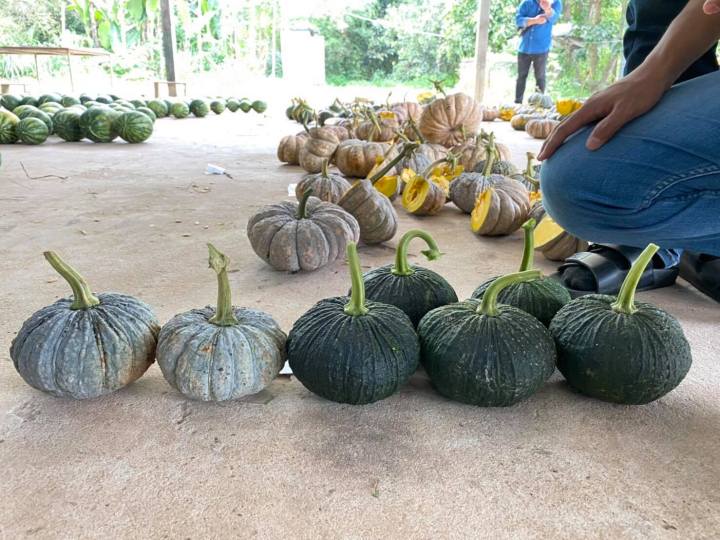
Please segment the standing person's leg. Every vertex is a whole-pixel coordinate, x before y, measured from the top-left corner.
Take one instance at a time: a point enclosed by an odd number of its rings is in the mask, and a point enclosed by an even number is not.
[[[541,93],[545,94],[546,88],[546,71],[547,67],[548,53],[534,55],[533,61],[534,73],[536,84]]]
[[[720,102],[715,98],[720,84],[720,71],[674,86],[653,110],[624,127],[613,139],[599,150],[592,152],[585,148],[589,127],[569,139],[542,168],[542,183],[546,208],[559,224],[575,235],[594,241],[643,247],[652,241],[665,248],[689,250],[720,257],[720,155],[717,150],[717,119],[720,115]],[[720,298],[720,276],[715,276],[715,281],[709,280],[701,289],[716,298]],[[717,272],[720,261],[709,260],[704,277]],[[697,103],[704,103],[702,115],[697,112]]]
[[[518,53],[518,76],[516,86],[516,97],[515,102],[521,104],[523,103],[527,80],[529,73],[532,60],[532,56],[524,53]]]

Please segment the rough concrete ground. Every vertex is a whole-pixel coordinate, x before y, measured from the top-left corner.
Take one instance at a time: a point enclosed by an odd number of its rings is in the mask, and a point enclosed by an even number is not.
[[[266,392],[248,401],[215,405],[188,401],[167,385],[156,365],[137,383],[106,398],[85,402],[60,400],[31,389],[16,374],[7,352],[16,330],[33,311],[70,292],[40,256],[43,249],[56,249],[79,268],[95,289],[127,292],[150,302],[163,322],[179,311],[215,301],[215,278],[207,267],[205,242],[212,241],[232,258],[235,302],[273,313],[285,330],[319,298],[343,294],[349,283],[342,260],[311,274],[286,275],[272,271],[252,253],[245,235],[245,220],[260,205],[287,198],[287,185],[299,179],[299,168],[279,166],[273,153],[279,136],[298,129],[285,121],[228,113],[204,120],[160,121],[151,142],[140,146],[48,143],[39,147],[3,146],[0,173],[0,290],[3,309],[0,336],[0,538],[536,538],[717,538],[720,532],[720,364],[718,360],[720,308],[685,285],[641,295],[678,315],[693,346],[695,363],[679,389],[651,405],[636,407],[611,405],[576,395],[557,374],[536,396],[510,409],[482,409],[453,403],[435,394],[421,374],[399,394],[373,405],[358,407],[334,404],[315,397],[293,379],[279,378]],[[401,232],[418,225],[433,232],[446,256],[432,265],[466,297],[485,277],[516,269],[522,238],[480,239],[470,233],[467,219],[449,205],[437,218],[414,219],[401,212]],[[525,150],[538,144],[495,123],[500,139],[511,143],[520,166]],[[362,263],[369,267],[390,262],[394,245],[361,249]],[[203,175],[207,162],[226,167],[233,178]],[[27,179],[21,161],[31,176],[58,175],[66,178]],[[422,246],[413,243],[410,250],[415,258]]]

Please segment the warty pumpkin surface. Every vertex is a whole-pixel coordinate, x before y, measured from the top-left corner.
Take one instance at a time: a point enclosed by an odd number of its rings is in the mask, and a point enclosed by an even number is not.
[[[309,130],[309,136],[305,143],[300,149],[298,155],[299,163],[301,167],[310,173],[317,173],[321,171],[323,161],[332,159],[338,146],[340,141],[335,131],[326,127],[316,127]]]
[[[164,377],[171,386],[189,398],[204,401],[223,401],[236,399],[262,391],[277,375],[285,362],[285,335],[270,315],[258,310],[233,306],[227,270],[229,265],[227,257],[209,244],[209,265],[216,272],[218,281],[218,298],[216,307],[209,306],[175,315],[160,331],[157,352],[157,360]]]
[[[297,185],[295,191],[297,200],[301,200],[305,192],[310,189],[313,193],[313,195],[323,201],[337,204],[344,194],[350,189],[351,185],[349,181],[339,174],[329,172],[328,166],[329,166],[328,160],[325,160],[320,173],[305,175]]]
[[[347,250],[352,282],[352,293],[350,297],[338,297],[322,300],[297,320],[288,336],[287,347],[289,364],[298,380],[310,391],[326,399],[341,403],[358,404],[371,403],[388,397],[404,385],[419,365],[419,342],[412,323],[403,311],[392,305],[366,301],[363,280],[355,244],[349,244]]]
[[[421,345],[421,360],[434,387],[443,395],[454,400],[478,406],[507,406],[512,405],[534,394],[552,374],[555,368],[556,353],[554,343],[547,329],[534,317],[514,307],[497,303],[497,297],[504,287],[528,279],[537,279],[539,271],[508,275],[495,281],[487,291],[482,301],[473,299],[447,305],[431,311],[422,319],[418,328]]]
[[[263,208],[249,219],[247,227],[247,235],[256,254],[276,270],[292,272],[302,271],[313,271],[341,257],[348,242],[357,242],[360,235],[360,226],[354,217],[335,204],[323,202],[311,195],[313,190],[306,190],[300,203],[284,202],[267,206]]]
[[[447,147],[451,147],[461,143],[469,136],[476,133],[482,120],[483,106],[467,94],[457,93],[436,100],[427,105],[420,118],[419,129],[428,142],[440,144]]]
[[[402,310],[416,327],[425,314],[435,308],[458,301],[457,296],[453,288],[442,276],[422,266],[409,264],[407,254],[409,243],[415,238],[422,238],[428,245],[429,249],[421,252],[430,261],[438,259],[441,255],[438,246],[429,234],[420,230],[414,229],[407,232],[400,241],[397,248],[395,263],[371,270],[363,275],[368,300],[394,305]]]
[[[548,327],[556,313],[564,306],[571,301],[571,296],[567,289],[557,280],[540,275],[537,279],[515,283],[510,285],[501,291],[498,297],[499,302],[516,307],[532,315]],[[535,221],[531,218],[523,226],[525,236],[523,257],[518,272],[533,270],[534,245],[533,244]],[[482,299],[486,291],[499,277],[493,277],[482,284],[472,293],[472,298]]]
[[[114,293],[93,294],[84,279],[54,252],[45,252],[45,258],[72,288],[73,297],[62,299],[36,312],[26,321],[12,342],[10,356],[18,373],[32,387],[56,396],[83,399],[95,398],[115,391],[139,379],[154,361],[159,327],[158,320],[148,305],[132,296]]]
[[[691,350],[680,324],[672,315],[650,304],[635,302],[635,291],[645,269],[659,248],[652,243],[634,263],[617,297],[602,295],[588,295],[572,301],[559,311],[550,325],[550,331],[556,341],[558,352],[558,368],[571,386],[581,393],[606,401],[624,404],[645,404],[660,398],[678,386],[687,374],[692,364]]]

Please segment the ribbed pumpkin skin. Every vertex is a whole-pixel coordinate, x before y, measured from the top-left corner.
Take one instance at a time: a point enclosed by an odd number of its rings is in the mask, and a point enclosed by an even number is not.
[[[515,283],[502,290],[498,296],[498,302],[512,306],[532,315],[548,327],[556,313],[572,299],[566,288],[556,280],[548,278],[542,278],[534,281]],[[486,290],[497,278],[497,276],[481,284],[472,294],[472,298],[481,300]]]
[[[475,206],[478,195],[487,187],[502,182],[504,177],[495,173],[486,178],[482,173],[470,172],[464,172],[458,176],[455,180],[450,183],[450,198],[455,205],[466,214],[470,214]]]
[[[392,273],[393,265],[387,265],[372,270],[364,274],[363,278],[365,283],[366,297],[370,300],[396,306],[404,312],[416,327],[426,313],[438,307],[459,301],[453,287],[443,277],[429,269],[419,266],[411,266],[414,273],[407,276],[399,276]]]
[[[296,321],[288,337],[287,348],[289,362],[294,374],[303,385],[317,395],[336,402],[354,404],[366,404],[386,398],[398,390],[417,369],[419,361],[419,348],[418,339],[411,322],[401,310],[393,306],[371,302],[365,303],[370,312],[366,315],[354,317],[345,313],[343,308],[350,299],[344,296],[322,300]]]
[[[516,403],[535,393],[552,374],[555,368],[555,345],[546,328],[534,317],[514,307],[498,304],[499,316],[491,317],[475,313],[480,303],[476,300],[468,300],[442,307],[432,311],[423,318],[418,328],[420,338],[422,362],[434,386],[442,395],[460,402],[481,406],[508,406]]]
[[[174,316],[162,329],[159,336],[157,355],[158,364],[169,384],[185,395],[193,399],[205,401],[222,401],[235,399],[261,391],[277,376],[285,361],[285,345],[286,337],[272,317],[261,311],[244,308],[234,308],[233,312],[238,321],[238,325],[218,326],[208,321],[215,313],[215,308],[209,307],[196,309]]]
[[[351,188],[351,184],[342,175],[330,173],[327,176],[322,173],[315,174],[306,174],[296,186],[296,197],[299,201],[308,189],[312,189],[313,195],[323,201],[337,204],[346,192]]]
[[[611,307],[615,297],[602,295],[589,295],[573,301],[560,310],[550,325],[550,331],[556,341],[558,350],[558,367],[570,385],[581,393],[607,401],[625,404],[645,404],[660,398],[678,386],[688,372],[692,362],[690,347],[677,320],[672,316],[650,304],[636,303],[638,311],[632,315],[616,313]]]
[[[150,307],[141,301],[130,296],[113,293],[98,294],[100,304],[89,309],[71,310],[72,299],[62,299],[34,313],[23,325],[11,345],[10,355],[18,372],[30,386],[56,396],[78,399],[89,399],[113,392],[131,383],[140,377],[154,361],[159,325]]]

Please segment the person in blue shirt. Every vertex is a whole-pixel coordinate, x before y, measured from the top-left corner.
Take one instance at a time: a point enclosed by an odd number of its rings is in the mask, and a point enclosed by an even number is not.
[[[533,66],[536,84],[540,92],[544,93],[546,88],[546,69],[548,55],[552,45],[552,27],[560,18],[562,11],[562,4],[560,0],[525,0],[520,4],[516,17],[516,24],[521,33],[521,41],[518,53],[518,77],[516,87],[516,103],[523,103],[527,80],[531,66]]]

